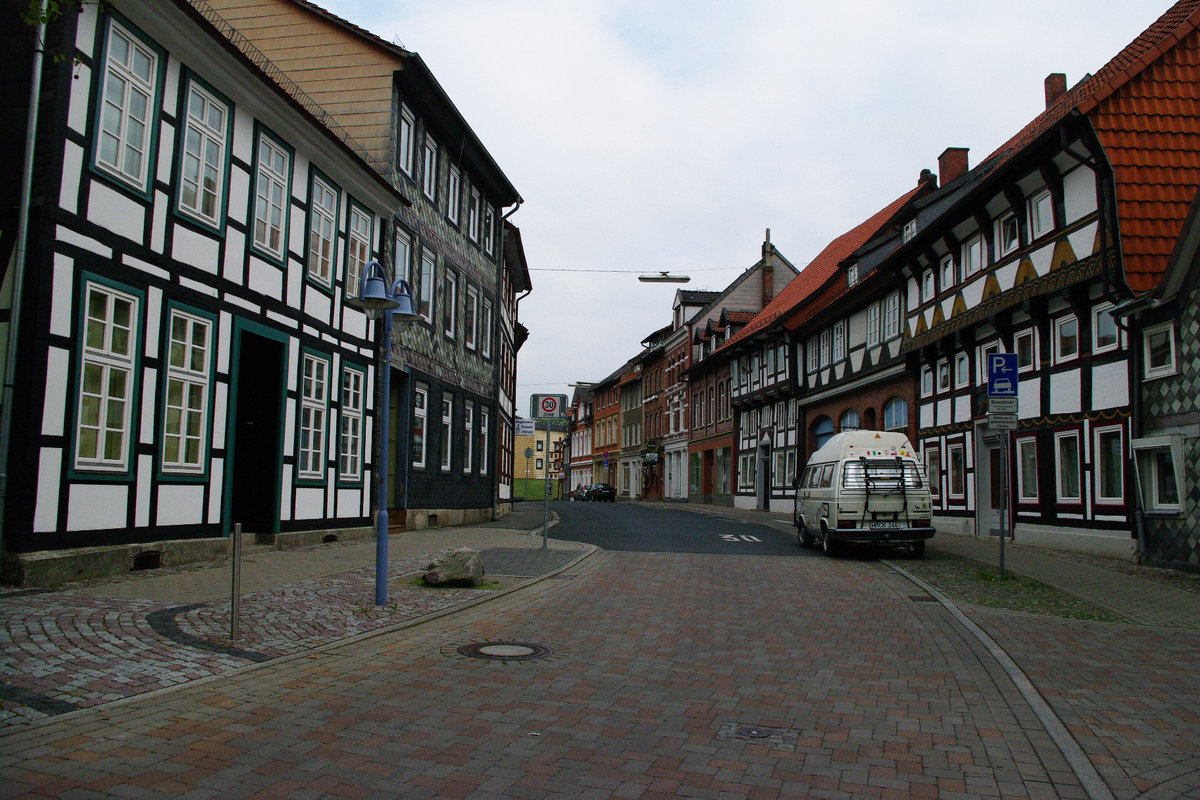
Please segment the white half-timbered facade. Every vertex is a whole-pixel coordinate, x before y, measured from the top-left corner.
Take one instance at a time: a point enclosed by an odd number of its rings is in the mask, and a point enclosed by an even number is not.
[[[364,315],[345,304],[405,199],[321,119],[302,95],[277,83],[187,2],[147,0],[102,13],[89,3],[52,26],[67,59],[46,65],[36,167],[35,212],[31,227],[17,353],[26,376],[14,400],[18,424],[9,463],[14,465],[4,523],[8,555],[107,546],[150,566],[225,548],[224,537],[237,522],[256,535],[297,534],[302,542],[363,531],[371,516],[372,444],[375,386],[373,331]]]

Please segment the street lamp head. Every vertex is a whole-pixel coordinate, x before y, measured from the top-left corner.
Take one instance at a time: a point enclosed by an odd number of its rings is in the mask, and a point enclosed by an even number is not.
[[[398,308],[401,304],[390,296],[387,285],[387,278],[382,266],[378,261],[372,260],[366,266],[360,281],[360,296],[346,299],[346,304],[363,312],[371,319],[378,319],[386,312]]]
[[[671,274],[665,271],[656,273],[639,275],[638,279],[640,282],[657,283],[686,283],[690,282],[690,276],[677,274]]]
[[[424,318],[415,310],[411,294],[411,289],[407,281],[402,279],[397,279],[392,286],[391,297],[396,303],[396,307],[392,310],[393,318],[403,322],[411,322],[420,320]]]

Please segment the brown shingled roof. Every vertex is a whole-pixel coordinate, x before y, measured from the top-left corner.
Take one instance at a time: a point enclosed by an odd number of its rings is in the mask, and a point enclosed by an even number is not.
[[[841,262],[873,237],[910,201],[916,197],[928,184],[921,184],[904,194],[857,226],[842,234],[827,245],[816,258],[803,268],[797,276],[735,335],[718,350],[724,350],[766,328],[782,316],[796,309],[831,278],[835,275]]]

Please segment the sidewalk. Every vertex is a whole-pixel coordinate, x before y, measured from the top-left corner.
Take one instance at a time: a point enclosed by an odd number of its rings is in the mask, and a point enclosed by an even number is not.
[[[484,525],[406,532],[389,537],[389,606],[374,606],[375,544],[373,540],[253,553],[242,559],[239,639],[230,640],[231,569],[227,561],[168,568],[70,584],[57,590],[0,588],[0,732],[15,725],[220,674],[252,664],[307,651],[321,645],[416,621],[488,600],[554,573],[595,550],[579,543],[551,541],[542,549],[543,506],[526,504],[504,518]],[[460,546],[481,550],[488,578],[498,589],[430,589],[408,584],[403,578],[422,571],[433,557]]]
[[[1052,550],[1009,542],[1005,549],[1006,569],[1069,593],[1119,615],[1136,624],[1200,630],[1200,576],[1172,570],[1139,566],[1131,562]],[[991,537],[973,537],[939,531],[927,545],[930,556],[940,552],[974,560],[993,568],[998,565],[999,540]],[[793,531],[791,514],[688,503],[645,503],[653,506],[765,521]]]

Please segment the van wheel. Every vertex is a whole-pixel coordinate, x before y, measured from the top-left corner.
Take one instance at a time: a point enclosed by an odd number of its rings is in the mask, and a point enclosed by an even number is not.
[[[923,556],[925,551],[925,541],[919,541],[910,544],[908,549],[910,558],[919,558]]]
[[[840,546],[838,542],[832,539],[823,522],[822,525],[822,536],[821,545],[824,555],[831,557],[836,556],[840,550]]]
[[[808,531],[806,524],[802,518],[797,525],[797,538],[799,543],[802,547],[809,548],[813,547],[816,541],[815,537]]]

